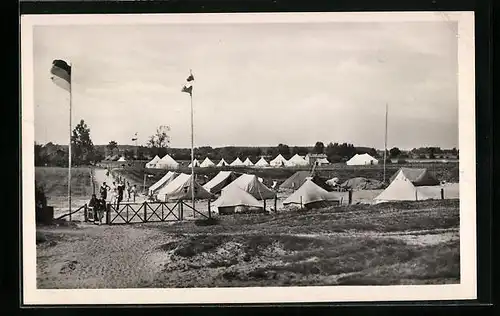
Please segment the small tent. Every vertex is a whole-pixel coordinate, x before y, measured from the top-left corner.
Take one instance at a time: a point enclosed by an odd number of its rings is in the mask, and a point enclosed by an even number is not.
[[[287,161],[285,162],[285,166],[289,167],[306,166],[309,164],[304,158],[297,154],[294,155],[294,156]]]
[[[176,169],[179,167],[179,163],[173,159],[170,155],[167,154],[156,163],[156,168],[161,169]]]
[[[154,194],[163,187],[165,186],[172,181],[178,176],[178,173],[170,171],[169,171],[159,180],[150,187],[148,191],[150,196]]]
[[[218,174],[204,185],[203,186],[206,190],[213,194],[219,193],[222,189],[233,181],[236,177],[232,171],[220,171]]]
[[[275,192],[269,188],[259,181],[257,176],[249,174],[243,174],[235,180],[229,184],[226,188],[228,188],[232,186],[236,186],[245,191],[249,193],[257,199],[260,200],[271,199],[275,197]]]
[[[217,165],[217,167],[221,167],[228,166],[228,163],[222,158]]]
[[[268,167],[269,165],[269,163],[262,157],[255,163],[255,167],[260,167],[260,168],[264,167]]]
[[[119,156],[117,155],[113,155],[110,159],[110,161],[117,161],[119,158]]]
[[[201,162],[200,167],[205,168],[210,167],[214,167],[215,165],[207,156],[202,163]]]
[[[160,158],[157,154],[152,160],[147,163],[146,164],[146,168],[154,168],[156,167],[156,163],[160,160]]]
[[[300,187],[300,188],[283,201],[283,205],[288,205],[293,204],[300,205],[306,208],[311,208],[324,206],[332,204],[339,204],[342,200],[333,192],[329,192],[314,183],[311,179],[307,179]]]
[[[125,162],[126,160],[122,155],[117,161],[121,162]]]
[[[368,154],[366,153],[364,154],[356,154],[350,159],[345,163],[348,165],[377,165],[379,161]]]
[[[192,176],[188,174],[181,173],[172,181],[157,192],[158,199],[165,201],[170,200],[187,200],[191,199],[192,193],[191,189],[192,181]],[[207,191],[199,184],[194,180],[194,193],[195,199],[205,199],[211,197],[211,194]]]
[[[251,160],[247,157],[245,161],[243,163],[244,166],[254,166],[254,165]]]
[[[431,186],[438,185],[441,183],[425,168],[400,168],[390,179],[391,183],[393,181],[400,171],[404,174],[406,178],[410,180],[414,186]]]
[[[386,189],[377,196],[374,200],[379,201],[406,201],[425,200],[430,198],[422,192],[419,192],[417,189],[401,170],[400,170]]]
[[[237,158],[229,165],[235,167],[239,167],[244,166],[242,161],[238,158]]]
[[[191,166],[194,165],[194,167],[199,167],[200,165],[199,161],[196,159],[194,159],[193,162],[188,165],[189,168],[193,167]]]
[[[263,207],[262,203],[257,200],[254,196],[240,188],[236,186],[234,186],[223,189],[220,197],[214,202],[214,206],[216,206],[220,215],[230,214],[234,214],[240,210],[247,211],[257,210],[262,211]]]
[[[311,176],[309,171],[297,171],[291,176],[282,183],[279,187],[282,190],[296,190],[301,187],[304,182],[308,179],[310,179],[317,185],[321,187],[326,190],[331,188],[325,181],[317,176]]]
[[[274,167],[278,167],[285,166],[287,160],[280,154],[272,160],[270,161],[270,165]]]

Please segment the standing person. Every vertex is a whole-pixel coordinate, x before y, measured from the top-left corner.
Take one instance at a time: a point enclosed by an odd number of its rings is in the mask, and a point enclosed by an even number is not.
[[[127,201],[131,201],[130,200],[132,196],[131,195],[132,187],[131,187],[129,182],[127,180],[127,188],[126,186],[127,192]]]
[[[131,189],[131,192],[134,204],[136,202],[136,198],[137,190],[135,183]]]
[[[118,193],[117,200],[117,209],[118,209],[120,202],[123,201],[124,185],[125,184],[119,184],[117,188]]]
[[[106,200],[107,198],[107,193],[110,188],[106,183],[107,182],[103,182],[103,183],[100,188],[100,195],[102,199]]]
[[[115,204],[117,199],[118,194],[118,190],[117,187],[116,182],[113,182],[112,184],[111,193],[112,191],[111,198],[111,203]]]
[[[98,199],[97,217],[99,223],[97,224],[100,225],[102,224],[102,219],[104,214],[106,210],[106,200],[104,199],[100,199],[99,201]],[[95,219],[94,217],[94,221],[95,223]]]
[[[92,214],[93,219],[94,223],[97,216],[97,211],[99,206],[99,202],[95,194],[93,194],[91,198],[91,199],[88,204],[89,210]]]

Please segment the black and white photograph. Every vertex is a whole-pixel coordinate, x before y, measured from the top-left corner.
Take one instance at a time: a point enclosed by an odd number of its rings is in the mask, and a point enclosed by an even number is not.
[[[83,15],[22,16],[22,28],[23,258],[24,302],[37,304],[240,303],[472,299],[476,294],[475,183],[474,16],[471,12],[328,13]]]

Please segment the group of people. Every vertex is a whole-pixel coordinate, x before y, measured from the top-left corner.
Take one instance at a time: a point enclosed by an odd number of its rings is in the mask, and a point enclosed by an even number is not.
[[[135,202],[137,195],[137,185],[130,185],[129,182],[124,181],[120,183],[113,182],[111,187],[105,182],[103,182],[99,190],[100,198],[97,198],[96,194],[93,194],[91,199],[88,205],[94,216],[94,224],[97,220],[101,225],[103,216],[106,210],[106,206],[108,199],[108,192],[112,193],[111,194],[110,199],[111,203],[115,205],[118,210],[119,205],[124,199],[126,196],[127,201],[131,201]]]

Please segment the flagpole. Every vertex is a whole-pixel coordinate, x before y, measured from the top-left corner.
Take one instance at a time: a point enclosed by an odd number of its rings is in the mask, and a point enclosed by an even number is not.
[[[193,210],[193,214],[194,216],[194,211],[195,201],[194,203],[195,198],[194,189],[194,180],[195,182],[194,175],[194,129],[193,108],[193,101],[192,90],[190,94],[191,116],[191,177],[192,175],[191,184],[191,195]]]
[[[385,130],[384,149],[384,154],[383,173],[383,181],[385,184],[386,180],[386,163],[387,157],[386,159],[387,145],[387,134],[388,116],[388,105],[386,102],[385,124]]]
[[[71,176],[72,154],[71,142],[72,138],[72,80],[71,76],[73,64],[70,65],[71,69],[70,75],[69,96],[69,147],[68,154],[69,152],[68,161],[68,203],[69,217],[69,221],[71,221]]]

